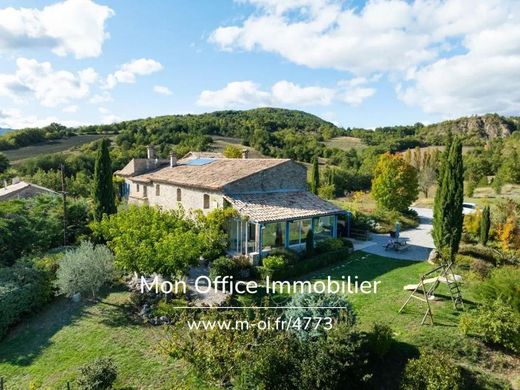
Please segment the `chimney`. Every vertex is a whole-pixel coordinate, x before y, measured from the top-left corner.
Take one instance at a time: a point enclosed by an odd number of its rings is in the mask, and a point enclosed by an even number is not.
[[[175,153],[171,153],[169,157],[170,157],[170,167],[175,167],[177,164],[177,155]]]
[[[242,152],[242,159],[248,159],[249,155],[249,150],[247,149],[243,149]]]
[[[151,160],[156,158],[155,149],[153,145],[149,145],[147,148],[147,158]]]

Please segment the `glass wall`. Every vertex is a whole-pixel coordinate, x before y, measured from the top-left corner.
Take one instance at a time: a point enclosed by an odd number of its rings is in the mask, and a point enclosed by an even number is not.
[[[263,246],[263,250],[266,250],[276,248],[284,247],[285,243],[285,222],[278,223],[273,223],[265,224],[263,230],[262,236]]]
[[[315,226],[314,235],[316,242],[323,239],[332,237],[333,231],[334,216],[326,216],[315,219]]]
[[[256,225],[239,219],[230,219],[228,222],[226,231],[228,234],[228,249],[232,252],[239,254],[244,254],[256,251],[255,245],[256,241],[255,242],[256,235],[255,233]]]
[[[308,232],[311,228],[311,219],[304,219],[302,220],[298,220],[290,222],[289,233],[290,231],[289,240],[289,245],[295,245],[304,244],[306,236]]]

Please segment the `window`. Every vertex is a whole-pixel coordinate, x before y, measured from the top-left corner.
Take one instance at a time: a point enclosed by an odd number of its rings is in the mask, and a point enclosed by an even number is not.
[[[156,184],[155,190],[155,194],[156,196],[160,196],[160,185],[158,184]]]
[[[210,205],[210,196],[208,194],[204,194],[203,199],[203,208],[205,209],[209,209]]]
[[[140,192],[140,185],[138,184],[136,184],[136,192]]]
[[[263,250],[266,250],[276,248],[284,247],[285,243],[285,222],[281,223],[269,223],[264,225],[263,236]]]
[[[177,190],[177,200],[179,203],[182,199],[182,195],[181,190],[179,187]]]
[[[145,186],[147,185],[143,186],[143,197],[147,197],[147,186]]]

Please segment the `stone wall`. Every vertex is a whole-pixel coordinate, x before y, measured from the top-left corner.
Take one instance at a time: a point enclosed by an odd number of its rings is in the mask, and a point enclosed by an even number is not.
[[[266,192],[284,190],[294,190],[307,191],[307,171],[306,167],[293,161],[289,161],[284,163],[257,173],[233,183],[228,184],[224,188],[224,193],[235,194],[253,192]]]

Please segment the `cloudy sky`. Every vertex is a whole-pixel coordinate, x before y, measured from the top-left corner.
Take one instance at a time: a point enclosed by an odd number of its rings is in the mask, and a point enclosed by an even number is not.
[[[243,109],[264,106],[295,108],[311,112],[340,125],[369,127],[420,122],[427,123],[460,116],[490,112],[520,115],[520,0],[373,0],[369,1],[309,0],[158,0],[133,0],[0,1],[0,127],[16,128],[46,125],[54,120],[67,125],[102,123],[164,114],[205,112],[221,109]]]

